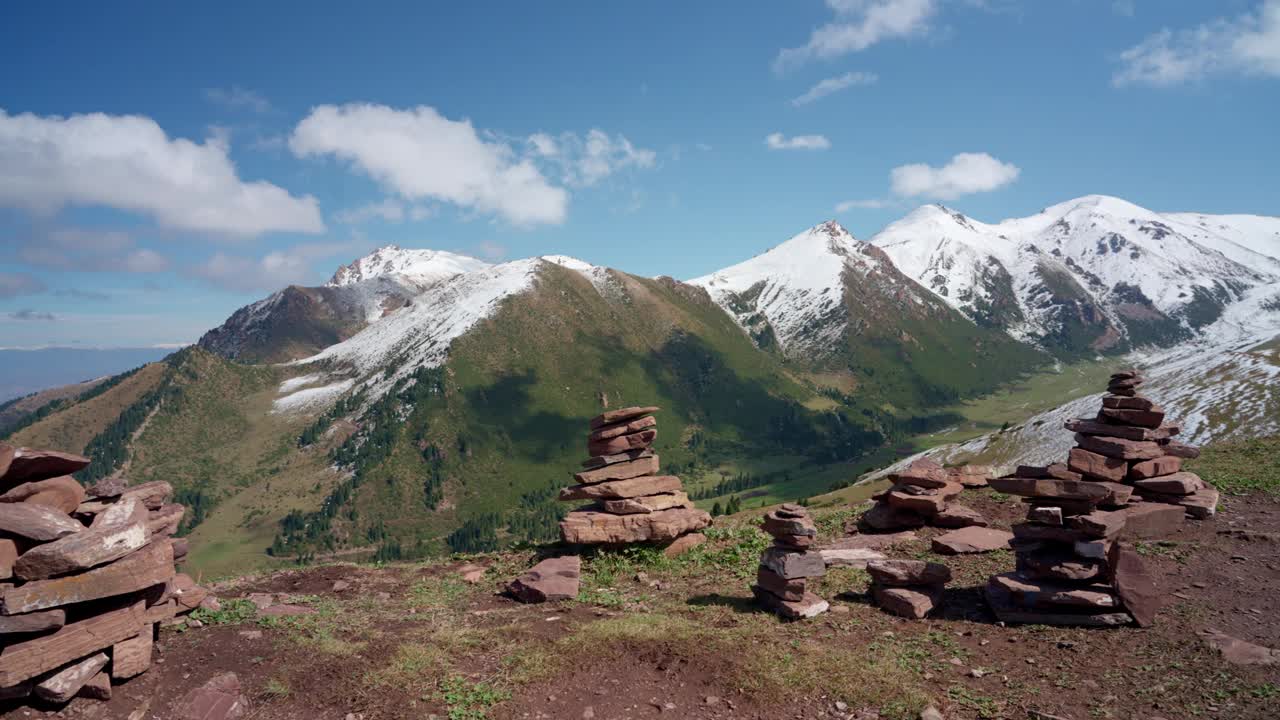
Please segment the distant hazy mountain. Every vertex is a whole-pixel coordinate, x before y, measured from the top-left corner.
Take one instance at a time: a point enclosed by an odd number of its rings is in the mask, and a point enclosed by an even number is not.
[[[171,353],[173,349],[153,348],[87,349],[83,348],[50,347],[32,350],[18,350],[0,349],[0,403],[38,391],[82,382],[122,372],[159,359]]]

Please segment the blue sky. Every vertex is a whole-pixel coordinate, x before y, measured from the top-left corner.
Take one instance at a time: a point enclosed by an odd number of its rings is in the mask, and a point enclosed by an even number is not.
[[[1114,194],[1155,210],[1280,214],[1280,0],[1074,0],[798,0],[793,2],[499,3],[219,3],[198,7],[148,3],[27,4],[5,10],[0,39],[0,347],[57,344],[128,346],[191,342],[236,308],[288,283],[320,284],[338,266],[382,244],[448,249],[497,260],[560,252],[639,274],[690,277],[742,260],[832,216],[863,238],[922,203],[940,202],[991,222],[1088,193]]]

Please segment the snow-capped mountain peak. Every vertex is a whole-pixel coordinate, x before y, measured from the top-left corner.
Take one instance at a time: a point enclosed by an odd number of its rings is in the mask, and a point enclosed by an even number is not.
[[[423,286],[459,274],[487,268],[490,264],[475,258],[445,251],[425,249],[406,249],[393,245],[387,245],[338,269],[326,286],[339,287],[351,285],[380,277],[395,275],[419,286]]]

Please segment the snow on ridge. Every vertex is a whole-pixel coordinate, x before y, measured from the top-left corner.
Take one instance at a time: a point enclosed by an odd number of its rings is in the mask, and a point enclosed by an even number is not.
[[[323,378],[322,374],[314,373],[304,375],[288,379],[282,382],[278,388],[278,392],[285,394],[291,393],[301,388],[320,382]]]
[[[602,297],[616,297],[621,289],[618,283],[612,276],[608,268],[594,265],[573,257],[564,255],[544,255],[538,259],[576,271],[589,281]]]
[[[346,379],[328,385],[298,390],[275,400],[271,412],[273,414],[293,413],[315,409],[328,405],[352,387],[355,381],[351,379]],[[318,375],[310,375],[306,378],[318,378]]]
[[[406,249],[393,245],[387,245],[338,269],[326,285],[330,287],[348,286],[387,276],[398,276],[415,285],[422,286],[448,277],[489,267],[489,263],[467,256],[440,250],[422,249]]]

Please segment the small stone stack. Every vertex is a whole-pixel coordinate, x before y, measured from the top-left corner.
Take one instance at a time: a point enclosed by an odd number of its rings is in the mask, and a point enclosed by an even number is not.
[[[986,486],[991,469],[984,466],[964,466],[957,468],[945,468],[931,458],[921,458],[914,461],[906,468],[887,477],[895,484],[888,489],[873,496],[876,504],[864,514],[860,522],[865,531],[889,531],[921,527],[926,525],[945,528],[957,528],[988,525],[987,520],[975,510],[953,501],[965,488]]]
[[[591,420],[587,446],[590,457],[583,463],[585,469],[573,475],[579,484],[562,489],[558,498],[563,501],[593,500],[595,504],[569,513],[560,524],[562,538],[568,544],[593,544],[668,543],[685,551],[703,538],[696,532],[711,524],[710,514],[693,507],[678,476],[659,475],[659,458],[651,447],[657,436],[655,413],[658,407],[629,407],[603,413]]]
[[[1189,517],[1201,519],[1214,515],[1219,496],[1218,491],[1193,473],[1181,471],[1183,459],[1199,457],[1199,449],[1173,440],[1180,430],[1178,424],[1166,424],[1164,409],[1137,392],[1145,379],[1135,370],[1130,369],[1113,373],[1097,417],[1067,420],[1064,427],[1075,432],[1076,447],[1070,450],[1068,468],[1093,479],[1131,484],[1144,501],[1182,506]]]
[[[760,604],[787,619],[811,618],[829,609],[829,603],[807,590],[808,579],[825,576],[826,564],[821,554],[812,547],[818,533],[806,507],[795,504],[784,504],[765,515],[761,528],[775,539],[772,545],[762,554],[756,584],[752,586],[752,592]]]
[[[918,560],[893,559],[872,561],[867,564],[866,569],[872,579],[870,590],[874,603],[889,613],[912,619],[923,619],[941,604],[945,591],[945,586],[952,576],[950,569],[946,565]]]
[[[187,541],[172,537],[184,514],[183,506],[169,503],[172,490],[168,483],[156,482],[130,487],[120,478],[105,480],[86,490],[70,475],[87,467],[90,459],[73,454],[13,447],[0,442],[0,701],[34,696],[49,703],[64,703],[77,696],[109,700],[113,683],[137,676],[149,668],[157,625],[198,607],[208,594],[187,576],[175,573],[174,562],[187,554]]]

